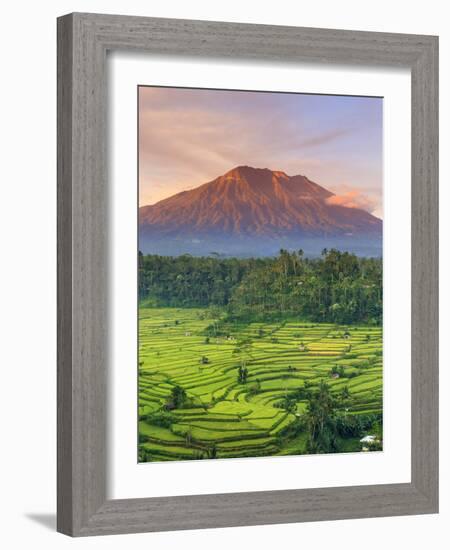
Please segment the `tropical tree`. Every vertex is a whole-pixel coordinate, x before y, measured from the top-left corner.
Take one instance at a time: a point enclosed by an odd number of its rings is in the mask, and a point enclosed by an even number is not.
[[[318,389],[309,399],[306,417],[307,415],[308,439],[307,448],[309,453],[327,453],[335,451],[337,448],[336,411],[336,401],[332,395],[329,387],[325,382],[321,381]]]
[[[172,389],[169,397],[166,403],[166,409],[177,409],[183,407],[187,399],[187,395],[185,389],[178,385],[175,385]]]
[[[343,387],[343,388],[340,395],[342,401],[347,401],[350,397],[350,391],[348,386],[347,385]]]
[[[245,384],[247,381],[248,373],[248,369],[244,366],[240,365],[238,371],[238,382],[242,384]]]
[[[237,340],[235,347],[233,351],[233,355],[238,355],[240,360],[240,366],[245,369],[247,364],[248,360],[252,358],[252,354],[251,353],[253,344],[252,340],[248,337]]]
[[[247,258],[195,257],[184,255],[176,257],[139,254],[139,299],[148,305],[155,306],[208,308],[207,318],[212,320],[208,336],[218,335],[225,310],[230,320],[248,322],[273,318],[279,320],[287,316],[348,325],[361,322],[380,326],[382,319],[382,260],[378,258],[359,258],[352,254],[334,249],[324,249],[322,256],[315,259],[305,258],[302,250],[290,252],[282,248],[276,258]]]

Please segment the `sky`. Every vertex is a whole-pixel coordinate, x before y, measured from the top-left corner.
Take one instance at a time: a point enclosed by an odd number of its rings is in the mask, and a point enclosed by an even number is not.
[[[362,208],[382,218],[382,98],[265,92],[148,87],[140,86],[139,94],[139,206],[153,204],[176,193],[193,188],[212,180],[239,165],[283,171],[291,176],[301,174],[336,194],[335,203]]]

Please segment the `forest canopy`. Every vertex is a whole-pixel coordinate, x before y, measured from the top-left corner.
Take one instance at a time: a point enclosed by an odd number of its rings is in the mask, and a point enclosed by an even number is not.
[[[291,252],[281,249],[276,258],[223,258],[216,256],[196,257],[185,254],[177,257],[139,254],[139,300],[149,306],[162,307],[209,307],[218,306],[225,309],[229,317],[246,321],[288,318],[294,316],[318,322],[331,322],[343,324],[360,323],[378,325],[382,324],[382,260],[378,258],[361,258],[350,253],[324,249],[320,258],[305,258],[302,250]]]

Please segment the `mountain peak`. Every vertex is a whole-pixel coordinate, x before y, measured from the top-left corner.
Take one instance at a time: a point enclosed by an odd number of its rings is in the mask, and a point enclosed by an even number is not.
[[[201,242],[213,235],[223,238],[269,239],[292,238],[297,242],[306,237],[322,237],[365,234],[381,235],[382,222],[364,210],[332,204],[327,200],[334,194],[302,175],[288,176],[284,171],[240,165],[209,182],[165,199],[153,205],[140,207],[139,214],[141,236],[163,239],[192,239]]]
[[[279,178],[288,178],[287,174],[280,170],[272,170],[268,168],[259,168],[246,165],[240,165],[226,172],[222,177],[254,177],[271,175],[275,176]]]

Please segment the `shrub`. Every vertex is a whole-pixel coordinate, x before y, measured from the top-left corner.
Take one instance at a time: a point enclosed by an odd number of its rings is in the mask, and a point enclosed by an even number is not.
[[[169,413],[165,411],[160,411],[147,415],[144,420],[149,424],[165,428],[170,428],[172,424],[175,420],[173,416]],[[146,439],[143,440],[146,441]]]

